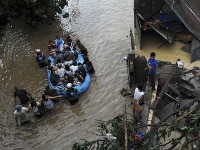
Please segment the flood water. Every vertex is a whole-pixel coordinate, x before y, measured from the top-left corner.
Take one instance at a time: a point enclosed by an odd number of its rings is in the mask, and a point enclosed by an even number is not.
[[[1,92],[0,109],[1,116],[0,133],[0,149],[13,149],[17,150],[26,149],[61,149],[66,150],[70,149],[73,143],[81,139],[93,140],[96,136],[93,134],[95,131],[96,120],[104,120],[109,119],[117,114],[122,113],[122,105],[125,99],[120,94],[120,90],[127,84],[126,64],[122,61],[124,56],[128,53],[131,48],[129,35],[130,29],[133,25],[133,0],[100,0],[95,0],[91,1],[87,0],[73,0],[65,10],[70,12],[70,19],[62,19],[61,23],[55,23],[51,26],[41,25],[36,29],[26,27],[19,21],[14,21],[10,23],[1,31],[0,46],[0,77],[1,81],[0,88]],[[36,99],[40,99],[47,82],[45,69],[40,69],[37,65],[34,54],[36,48],[42,49],[47,57],[47,50],[48,40],[54,40],[56,35],[62,35],[67,31],[71,32],[75,37],[79,38],[81,42],[85,45],[89,52],[89,57],[95,68],[96,74],[92,76],[92,82],[90,87],[87,92],[80,96],[80,101],[72,107],[67,100],[62,100],[56,104],[56,109],[55,113],[51,115],[47,115],[40,119],[31,117],[31,123],[16,130],[13,115],[15,105],[13,95],[13,87],[17,85],[22,88],[24,88],[33,95]]]
[[[136,54],[140,55],[141,56],[149,57],[149,55],[151,52],[155,52],[156,54],[156,59],[163,61],[168,61],[173,63],[174,64],[176,63],[177,59],[181,59],[183,61],[184,65],[185,68],[190,69],[194,67],[192,66],[200,66],[200,61],[196,61],[192,63],[191,62],[191,54],[183,51],[183,50],[180,49],[186,44],[179,42],[175,41],[173,44],[167,43],[166,40],[165,40],[157,34],[147,34],[142,37],[142,48],[140,51],[139,46],[139,45],[136,38]],[[137,34],[135,33],[136,36],[135,37],[137,37]]]
[[[1,115],[0,120],[1,121],[0,128],[0,149],[13,149],[17,150],[28,149],[49,149],[47,150],[56,149],[69,150],[74,142],[83,139],[91,140],[97,137],[93,134],[96,129],[96,120],[106,120],[111,118],[117,114],[122,113],[122,105],[125,99],[120,94],[120,90],[127,85],[127,75],[126,64],[122,61],[124,56],[129,53],[131,48],[129,35],[130,29],[133,25],[133,0],[81,0],[73,0],[69,2],[69,7],[64,10],[70,12],[70,19],[65,19],[61,18],[61,22],[55,22],[52,26],[41,25],[36,29],[25,27],[20,21],[14,21],[10,23],[1,31],[0,46],[0,77],[1,81],[0,88],[0,111]],[[15,105],[13,95],[13,87],[17,85],[29,91],[36,99],[40,99],[47,82],[45,69],[40,69],[37,65],[34,54],[37,47],[44,51],[47,57],[47,50],[48,40],[54,40],[56,35],[62,35],[68,30],[85,45],[89,52],[89,57],[95,68],[96,74],[92,76],[92,82],[90,87],[84,94],[80,96],[80,101],[72,107],[67,100],[62,100],[56,104],[56,109],[55,113],[51,115],[47,115],[40,119],[31,117],[31,124],[25,126],[15,130],[15,124],[13,116]],[[142,51],[136,50],[137,54],[148,56],[152,50],[156,52],[158,59],[170,61],[174,63],[179,58],[183,59],[188,66],[191,66],[189,62],[190,55],[184,52],[179,51],[179,42],[176,46],[164,45],[161,49],[156,49],[164,42],[154,43],[148,37],[144,39],[147,43]]]

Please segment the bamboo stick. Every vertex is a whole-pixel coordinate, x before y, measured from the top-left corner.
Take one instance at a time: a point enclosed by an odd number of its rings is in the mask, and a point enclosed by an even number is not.
[[[128,142],[127,129],[127,119],[126,106],[126,102],[125,100],[123,109],[124,113],[124,117],[123,118],[124,124],[125,138],[125,150],[128,150]]]

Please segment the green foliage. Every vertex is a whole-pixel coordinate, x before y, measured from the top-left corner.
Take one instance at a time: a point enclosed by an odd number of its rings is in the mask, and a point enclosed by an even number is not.
[[[127,122],[128,138],[129,147],[131,145],[136,149],[154,149],[156,150],[160,148],[168,145],[169,149],[171,150],[175,148],[177,144],[179,144],[184,137],[189,136],[191,137],[191,139],[185,138],[186,139],[183,145],[182,149],[183,149],[187,148],[189,143],[191,143],[191,141],[199,141],[200,137],[199,138],[200,132],[199,134],[200,128],[200,111],[198,106],[195,111],[194,111],[190,114],[183,116],[185,117],[176,118],[168,123],[166,123],[166,120],[157,123],[152,126],[150,131],[144,136],[144,139],[140,140],[134,140],[133,138],[136,133],[136,130],[144,127],[144,125],[142,124],[136,124],[134,120],[128,120]],[[75,150],[87,150],[91,149],[100,150],[105,150],[109,147],[113,150],[120,150],[124,149],[125,137],[123,117],[123,115],[119,115],[108,121],[98,121],[97,124],[98,129],[97,130],[100,134],[100,136],[105,136],[107,132],[108,133],[112,133],[114,135],[113,136],[117,137],[115,144],[109,141],[105,138],[98,140],[90,141],[85,141],[78,143],[74,144],[72,149]],[[177,129],[182,134],[178,137],[174,138],[166,143],[162,143],[158,142],[162,139],[165,139],[171,136],[171,133],[175,131],[176,133]],[[183,125],[185,125],[184,126],[180,128],[181,123],[180,123],[183,118],[186,120]],[[173,113],[171,114],[177,114],[175,113],[177,112]],[[168,116],[165,118],[169,118]]]
[[[117,137],[117,141],[115,141],[119,144],[118,145],[122,146],[124,143],[124,137],[121,135],[124,135],[123,117],[123,115],[119,115],[110,120],[106,121],[100,121],[96,122],[98,123],[97,127],[100,129],[98,129],[99,133],[102,133],[100,134],[105,135],[107,133],[112,133],[113,135],[113,136]]]
[[[52,23],[55,19],[56,13],[61,13],[61,8],[64,8],[65,5],[68,5],[68,2],[65,0],[17,0],[19,1],[13,0],[5,0],[7,1],[0,0],[0,14],[5,14],[11,17],[12,18],[21,18],[25,20],[26,24],[32,25],[32,26],[36,27],[39,22],[44,23]]]
[[[113,150],[122,150],[124,145],[124,132],[123,119],[123,115],[119,115],[108,121],[97,121],[97,125],[98,129],[96,130],[102,135],[100,136],[105,136],[107,132],[108,133],[112,133],[113,136],[117,137],[115,144],[114,144],[108,140],[109,139],[104,138],[100,140],[97,140],[89,142],[84,140],[83,142],[78,143],[74,143],[72,150],[84,150],[89,149],[102,150],[107,150],[110,145],[112,149]]]
[[[63,16],[64,18],[68,18],[69,17],[69,13],[65,13]]]

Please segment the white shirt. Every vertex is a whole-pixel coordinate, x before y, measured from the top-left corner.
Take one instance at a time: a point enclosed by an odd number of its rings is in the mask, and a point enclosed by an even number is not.
[[[62,68],[65,68],[65,65],[63,63],[58,63],[56,66],[58,67],[60,64]]]
[[[66,70],[66,74],[70,76],[71,78],[73,75],[74,74],[70,71]]]
[[[64,68],[60,68],[59,70],[59,67],[56,71],[56,73],[60,78],[64,77],[65,71],[65,69]]]
[[[68,66],[72,65],[73,61],[74,60],[69,60],[71,61],[64,61],[63,64],[66,65],[70,65]]]
[[[136,88],[134,94],[134,98],[137,102],[144,94],[144,92],[142,91],[140,92],[138,88]]]
[[[70,65],[70,70],[71,70],[74,75],[75,73],[75,71],[78,70],[78,66],[76,66],[72,65],[71,67]]]
[[[184,65],[182,61],[177,61],[178,68],[183,68]]]
[[[37,106],[33,106],[33,110],[34,114],[37,114],[38,112],[38,107]]]
[[[28,108],[24,107],[22,107],[22,109],[19,113],[16,109],[14,112],[15,117],[19,117],[18,120],[17,124],[20,124],[24,122],[28,121],[28,115],[27,117]]]
[[[22,109],[19,113],[17,110],[14,111],[14,115],[19,116],[23,115],[24,113],[25,115],[27,111],[28,113],[28,108],[24,107],[22,107]]]

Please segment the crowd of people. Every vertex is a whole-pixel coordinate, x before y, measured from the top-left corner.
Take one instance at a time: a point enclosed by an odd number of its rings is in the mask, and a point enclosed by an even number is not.
[[[40,118],[46,114],[50,114],[54,112],[54,103],[57,103],[62,96],[57,95],[56,91],[52,89],[47,88],[42,95],[40,100],[36,100],[32,97],[30,93],[29,93],[24,89],[20,89],[19,87],[15,86],[14,89],[14,98],[16,106],[14,113],[15,118],[16,122],[16,127],[20,127],[19,126],[24,124],[29,123],[28,111],[32,109],[33,115],[39,118]]]
[[[35,101],[33,97],[27,91],[16,86],[14,94],[15,104],[16,102],[17,96],[20,101],[20,103],[16,105],[16,108],[14,112],[16,123],[16,127],[20,126],[21,124],[28,123],[29,119],[27,113],[31,108],[34,115],[39,118],[48,113],[54,113],[54,103],[58,102],[59,98],[62,97],[61,91],[65,90],[68,96],[69,101],[72,106],[78,101],[78,97],[77,90],[75,87],[76,85],[80,85],[84,82],[87,72],[94,75],[95,71],[91,62],[86,55],[83,55],[84,60],[83,64],[81,63],[77,63],[76,61],[78,57],[78,53],[76,49],[76,45],[68,34],[67,36],[66,34],[65,41],[59,36],[56,36],[55,45],[50,39],[48,47],[49,56],[52,56],[54,61],[49,60],[48,58],[47,63],[44,55],[40,49],[36,49],[36,59],[41,69],[45,65],[50,73],[50,80],[53,85],[56,86],[56,89],[51,89],[47,88],[42,96],[41,100]],[[30,104],[27,108],[23,106],[28,103]]]
[[[144,85],[145,84],[139,83],[135,89],[133,96],[134,98],[134,108],[133,113],[136,120],[139,121],[141,119],[142,113],[144,106],[144,87],[143,89]],[[151,54],[150,52],[150,57],[147,61],[147,69],[149,70],[148,75],[148,84],[150,85],[151,89],[150,88],[149,92],[154,92],[155,90],[155,76],[157,72],[156,71],[158,64],[157,60],[155,58],[156,55],[153,51]],[[180,69],[183,68],[184,64],[179,58],[176,63],[178,68]]]
[[[48,69],[51,73],[50,79],[53,85],[55,86],[63,84],[64,88],[69,83],[73,85],[79,85],[84,82],[86,75],[86,71],[87,71],[92,74],[96,73],[95,72],[92,62],[89,60],[87,56],[83,55],[84,59],[84,63],[77,63],[76,61],[78,57],[78,53],[76,49],[76,44],[74,44],[72,40],[68,34],[64,42],[61,37],[57,36],[54,44],[50,39],[48,47],[49,55],[52,56],[54,61],[49,60],[46,64],[48,68]],[[37,58],[40,57],[44,56],[41,51],[37,51]],[[42,63],[43,64],[44,59],[39,59],[42,61],[38,61],[39,65]],[[87,67],[85,69],[84,65],[85,66]]]
[[[142,112],[144,107],[144,85],[143,83],[139,83],[135,89],[134,93],[133,94],[133,102],[134,106],[133,111],[134,118],[138,121],[140,120],[142,116]],[[147,69],[149,70],[148,75],[149,75],[148,79],[149,79],[148,83],[151,87],[150,91],[155,91],[155,79],[157,64],[157,60],[155,58],[155,54],[153,51],[151,54],[150,52],[150,57],[147,61]]]

